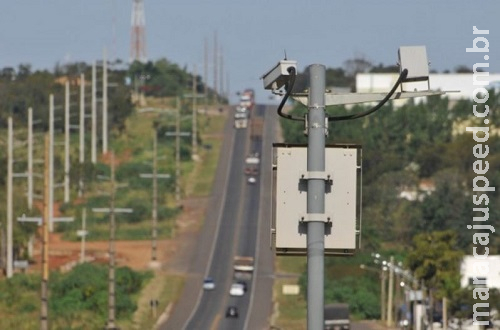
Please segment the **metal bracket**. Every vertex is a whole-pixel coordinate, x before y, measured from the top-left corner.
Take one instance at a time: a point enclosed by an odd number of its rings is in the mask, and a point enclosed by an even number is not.
[[[331,173],[319,171],[311,171],[307,172],[300,174],[300,179],[307,180],[314,179],[318,179],[326,181],[329,183],[332,183],[332,179],[333,175]]]
[[[332,218],[331,215],[327,214],[315,213],[306,213],[308,214],[301,215],[299,220],[301,221],[299,222],[321,221],[326,223],[330,223]]]
[[[307,112],[304,116],[304,130],[303,132],[305,136],[308,136],[308,119]],[[328,132],[329,124],[328,117],[325,117],[324,129],[325,131],[325,136],[328,136]],[[322,128],[320,127],[315,127],[318,128]]]

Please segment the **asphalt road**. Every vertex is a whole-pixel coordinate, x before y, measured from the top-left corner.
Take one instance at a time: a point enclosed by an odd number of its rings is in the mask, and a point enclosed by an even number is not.
[[[167,321],[161,325],[159,329],[268,329],[270,316],[272,311],[272,289],[273,257],[269,247],[269,232],[271,180],[271,146],[274,139],[276,119],[274,114],[266,114],[265,106],[256,106],[254,115],[266,116],[263,139],[249,139],[248,129],[235,130],[225,125],[225,140],[215,181],[211,204],[197,242],[189,264],[188,276],[183,294],[172,310]],[[249,291],[242,297],[229,297],[229,288],[233,280],[232,262],[235,255],[255,256],[256,268],[253,278],[247,281]],[[261,156],[261,171],[255,184],[248,184],[243,173],[245,156],[250,152],[259,152]],[[203,291],[201,284],[204,276],[214,277],[217,289],[210,291]],[[238,307],[240,317],[233,319],[225,318],[225,310],[230,305]]]

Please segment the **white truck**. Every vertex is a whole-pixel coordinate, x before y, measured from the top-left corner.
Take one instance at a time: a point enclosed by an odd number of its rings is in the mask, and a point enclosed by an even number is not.
[[[254,258],[249,256],[236,256],[235,255],[233,264],[234,276],[237,280],[238,279],[244,280],[251,279],[253,271],[254,271]]]

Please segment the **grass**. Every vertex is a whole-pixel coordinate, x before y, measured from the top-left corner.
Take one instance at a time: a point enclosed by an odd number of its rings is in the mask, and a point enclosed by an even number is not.
[[[274,307],[274,312],[272,325],[279,329],[296,330],[306,329],[307,305],[302,292],[296,295],[283,294],[283,285],[298,285],[298,278],[303,272],[306,267],[306,258],[303,256],[278,256],[275,260],[275,271],[277,274],[296,275],[293,277],[281,278],[277,278],[274,283],[273,295]]]

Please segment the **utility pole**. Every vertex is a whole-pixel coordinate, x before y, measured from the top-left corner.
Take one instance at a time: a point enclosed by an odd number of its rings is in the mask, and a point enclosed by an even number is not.
[[[191,132],[180,132],[180,124],[181,116],[180,112],[181,108],[180,103],[180,99],[178,96],[176,99],[176,132],[166,132],[165,135],[168,136],[175,136],[176,140],[175,141],[175,148],[176,176],[175,180],[176,185],[175,190],[176,200],[177,206],[180,206],[181,193],[180,192],[180,179],[181,175],[180,162],[180,137],[186,137],[190,136]]]
[[[13,195],[12,197],[13,191],[13,121],[11,116],[9,116],[8,121],[8,144],[7,155],[8,153],[7,162],[7,243],[6,274],[7,278],[11,278],[13,274]]]
[[[382,322],[386,321],[386,302],[385,304],[386,298],[386,272],[384,269],[384,267],[382,267],[380,276],[381,278],[381,298],[380,302],[381,308],[381,320]]]
[[[388,267],[389,271],[388,293],[387,306],[387,327],[392,327],[393,325],[393,300],[394,278],[394,257],[392,256],[391,255],[390,260]]]
[[[106,154],[108,150],[108,83],[107,60],[107,52],[105,47],[103,53],[103,89],[102,112],[103,110],[102,117],[102,147],[103,149],[101,153]]]
[[[197,100],[196,102],[197,96],[197,69],[196,65],[194,65],[194,69],[192,87],[192,105],[193,109],[192,114],[192,156],[194,160],[198,160],[197,153]]]
[[[54,98],[53,94],[50,94],[49,99],[49,155],[48,153],[49,161],[49,182],[48,187],[49,191],[48,194],[49,198],[48,203],[48,210],[49,214],[48,218],[49,224],[49,229],[52,233],[54,225],[52,221],[53,216],[54,182]]]
[[[213,60],[214,68],[214,78],[213,76],[214,82],[214,105],[217,106],[218,104],[218,89],[217,91],[218,83],[218,79],[217,81],[218,73],[218,52],[217,37],[217,33],[215,30],[214,35],[214,50],[213,56],[214,56]]]
[[[51,145],[50,136],[45,135],[45,158],[44,181],[44,214],[42,224],[42,270],[41,293],[41,303],[40,326],[40,330],[49,330],[48,321],[48,291],[49,269],[49,225],[51,224],[50,203],[51,190],[50,183],[50,166],[51,160],[50,155]]]
[[[80,106],[79,129],[79,155],[80,171],[79,190],[78,194],[81,198],[83,195],[83,178],[84,174],[83,171],[85,156],[85,77],[83,73],[80,76]]]
[[[64,202],[68,203],[70,199],[70,175],[69,177],[70,171],[70,96],[69,81],[66,81],[65,86],[65,145],[65,151],[64,174]]]
[[[116,193],[115,174],[114,152],[111,150],[111,193],[110,208],[93,208],[93,212],[110,213],[110,222],[109,231],[110,235],[109,242],[109,260],[108,283],[108,321],[106,329],[118,329],[115,323],[116,319],[116,306],[115,273],[115,238],[116,228],[115,213],[131,213],[132,209],[119,208],[115,208],[115,197]]]
[[[180,200],[180,113],[181,109],[179,97],[177,97],[176,100],[176,106],[177,110],[176,119],[176,138],[175,142],[176,148],[176,154],[175,158],[176,164],[176,180],[175,195],[177,206],[179,206]]]
[[[204,43],[204,80],[203,78],[204,84],[204,88],[205,106],[205,111],[207,111],[208,105],[208,57],[208,43],[207,38],[205,38]]]
[[[30,106],[28,109],[28,148],[28,167],[27,180],[28,188],[27,186],[28,204],[28,209],[31,210],[33,205],[33,110]]]
[[[16,220],[23,222],[34,222],[41,226],[42,226],[42,251],[41,255],[42,267],[41,296],[40,325],[40,330],[48,330],[48,291],[49,269],[49,225],[55,221],[62,221],[66,222],[73,221],[73,217],[65,217],[51,218],[50,211],[50,197],[51,193],[50,184],[50,162],[51,164],[50,151],[51,147],[50,134],[45,134],[44,141],[44,184],[43,207],[43,217],[27,217],[24,215]]]
[[[171,176],[167,174],[158,174],[157,163],[157,131],[155,126],[153,144],[153,174],[140,174],[141,178],[153,178],[153,196],[152,219],[152,249],[150,267],[155,268],[159,266],[157,259],[157,233],[158,221],[157,217],[158,201],[158,186],[157,182],[158,178],[167,179]]]
[[[219,60],[219,79],[220,83],[219,88],[219,94],[223,96],[224,96],[224,81],[223,68],[224,70],[223,63],[223,56],[222,45],[220,48],[219,57],[218,62]]]
[[[97,161],[97,109],[96,86],[96,63],[94,60],[92,68],[92,81],[91,114],[91,160],[94,165]]]

